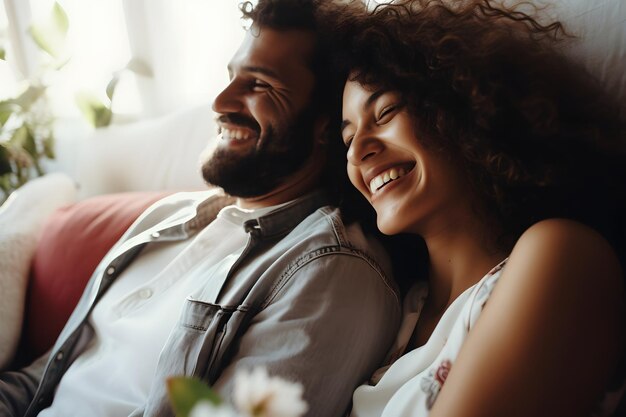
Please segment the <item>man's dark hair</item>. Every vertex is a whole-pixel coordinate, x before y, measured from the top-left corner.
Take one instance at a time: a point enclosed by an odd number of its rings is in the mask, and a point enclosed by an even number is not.
[[[341,119],[341,106],[344,78],[337,73],[332,66],[334,51],[340,26],[348,22],[339,16],[356,16],[367,12],[363,2],[348,2],[340,0],[260,0],[255,5],[250,1],[243,2],[239,6],[244,19],[251,22],[250,28],[252,32],[268,28],[279,31],[298,30],[309,31],[315,34],[316,42],[310,64],[310,68],[315,76],[315,84],[311,104],[311,108],[314,113],[328,118],[325,167],[321,181],[335,199],[334,203],[340,205],[346,201],[346,220],[350,221],[359,216],[365,216],[371,224],[373,218],[371,207],[360,205],[359,210],[354,209],[354,201],[362,203],[361,198],[349,183],[346,171],[346,151],[341,142],[339,130]]]
[[[337,87],[342,80],[335,76],[330,66],[334,35],[332,28],[333,14],[330,10],[338,11],[342,8],[331,0],[259,0],[255,7],[249,0],[240,4],[240,9],[244,19],[251,21],[250,29],[253,33],[265,27],[280,31],[295,30],[309,31],[315,34],[316,42],[310,65],[316,80],[313,99],[313,103],[316,111],[322,111],[330,116],[334,116],[341,107],[333,107],[341,104],[335,100],[341,96],[337,94]]]
[[[255,25],[269,27],[277,30],[298,29],[315,31],[317,28],[317,2],[308,0],[260,0],[255,7],[251,1],[246,1],[240,4],[240,9],[243,15],[244,19],[250,19]]]

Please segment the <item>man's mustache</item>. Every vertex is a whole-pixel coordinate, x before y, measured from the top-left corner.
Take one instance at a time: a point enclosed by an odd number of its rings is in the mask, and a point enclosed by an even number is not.
[[[248,128],[253,130],[258,133],[261,129],[259,124],[254,119],[240,114],[234,113],[222,115],[217,118],[217,122],[224,124],[230,124]]]

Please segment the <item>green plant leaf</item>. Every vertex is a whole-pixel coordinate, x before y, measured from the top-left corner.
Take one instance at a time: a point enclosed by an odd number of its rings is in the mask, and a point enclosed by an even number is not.
[[[4,145],[0,143],[0,175],[4,176],[2,175],[8,174],[13,172],[12,167],[10,163],[10,154],[8,150]]]
[[[64,35],[66,35],[69,28],[69,20],[67,15],[65,11],[59,3],[55,2],[53,6],[52,15],[52,19],[56,28]]]
[[[6,58],[6,49],[4,47],[0,47],[0,60],[5,60]]]
[[[42,97],[46,90],[46,87],[39,85],[29,85],[27,89],[14,99],[9,101],[25,110],[27,110],[35,102]]]
[[[22,183],[26,181],[20,181],[24,178],[29,175],[29,170],[33,165],[33,158],[30,153],[20,146],[13,144],[9,140],[7,149],[8,149],[10,154],[10,158],[15,175],[18,179],[18,183]]]
[[[47,19],[32,25],[29,29],[29,33],[39,48],[56,58],[60,58],[65,50],[66,37],[69,26],[69,21],[66,13],[59,3],[55,2],[51,12]]]
[[[95,109],[95,117],[94,126],[97,128],[105,127],[111,124],[112,117],[112,113],[111,109],[103,105],[102,107]]]
[[[0,188],[4,193],[4,201],[1,202],[7,201],[6,200],[12,191],[13,189],[11,181],[12,173],[7,173],[3,175],[0,175]]]
[[[144,60],[137,58],[131,58],[127,64],[126,69],[137,74],[151,79],[154,75],[152,69]]]
[[[25,183],[29,177],[29,172],[28,168],[35,166],[37,169],[37,161],[38,159],[36,142],[34,137],[26,125],[23,125],[14,131],[8,142],[11,158],[15,164],[16,168],[16,172],[20,184]],[[21,168],[27,168],[24,170]]]
[[[24,149],[26,143],[28,139],[29,133],[28,128],[24,125],[14,131],[11,138],[9,139],[9,143],[14,147],[16,147]]]
[[[76,103],[86,120],[96,128],[108,126],[110,124],[112,117],[112,110],[93,94],[88,92],[78,92],[75,97]]]
[[[55,139],[52,133],[47,138],[43,139],[42,143],[43,147],[43,155],[50,159],[55,159],[56,157],[54,150],[55,146]]]
[[[24,136],[22,148],[33,158],[33,162],[36,164],[39,157],[37,149],[37,145],[34,137],[31,131],[28,127],[24,126],[20,130],[25,128],[26,132],[25,136]]]
[[[6,100],[0,102],[0,127],[5,125],[8,120],[12,114],[17,113],[21,111],[21,107],[13,102],[13,100]]]
[[[222,402],[219,396],[207,385],[203,382],[195,378],[183,377],[173,377],[167,379],[167,388],[171,403],[177,417],[187,417],[194,406],[200,400],[207,400],[217,406]]]
[[[12,187],[11,184],[11,178],[12,174],[10,173],[6,173],[8,174],[0,175],[0,186],[6,193],[10,192]]]
[[[70,56],[66,56],[58,59],[50,65],[50,69],[55,70],[57,71],[61,69],[69,62],[70,62],[71,58]]]
[[[114,93],[120,78],[119,72],[115,72],[112,77],[108,84],[107,83],[106,92],[107,96],[112,103]]]

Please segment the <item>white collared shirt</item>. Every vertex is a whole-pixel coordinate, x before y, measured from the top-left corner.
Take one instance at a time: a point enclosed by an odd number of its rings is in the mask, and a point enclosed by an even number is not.
[[[231,205],[220,210],[217,218],[191,239],[184,241],[155,243],[147,246],[140,255],[117,279],[91,313],[89,321],[96,334],[91,345],[70,366],[60,383],[51,406],[40,413],[39,417],[106,416],[126,416],[145,403],[161,350],[178,319],[184,300],[206,285],[207,280],[215,279],[215,285],[210,286],[216,296],[224,283],[223,279],[244,250],[248,237],[243,228],[244,221],[264,215],[278,206],[248,211]]]

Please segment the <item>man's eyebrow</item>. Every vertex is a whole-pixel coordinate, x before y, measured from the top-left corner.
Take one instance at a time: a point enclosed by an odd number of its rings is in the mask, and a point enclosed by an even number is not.
[[[363,105],[363,110],[365,110],[371,106],[379,97],[387,92],[387,90],[381,89],[379,89],[370,95]],[[341,124],[341,132],[349,125],[352,123],[348,120],[343,120]]]
[[[279,80],[280,79],[277,73],[270,69],[264,67],[254,66],[246,66],[241,68],[243,70],[247,72],[260,73],[272,78]],[[229,64],[227,67],[228,75],[232,78],[234,71],[232,65]]]
[[[253,72],[260,73],[275,79],[279,79],[279,77],[277,73],[270,69],[264,67],[252,66],[246,66],[242,69],[249,72]]]

